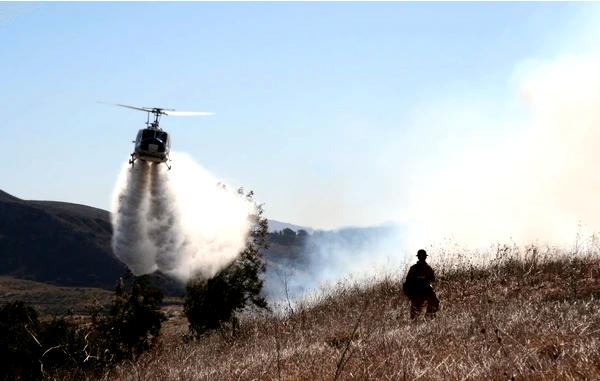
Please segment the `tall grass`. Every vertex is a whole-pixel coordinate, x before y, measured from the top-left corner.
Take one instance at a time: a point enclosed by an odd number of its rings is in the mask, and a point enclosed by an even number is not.
[[[432,320],[410,321],[408,303],[401,290],[401,277],[389,277],[361,283],[342,283],[327,292],[315,293],[310,298],[290,304],[268,314],[245,313],[237,330],[225,329],[207,335],[196,341],[184,342],[187,324],[180,310],[171,310],[171,317],[164,327],[161,345],[132,363],[124,364],[106,376],[111,379],[133,380],[244,379],[308,380],[321,379],[392,379],[396,380],[437,379],[449,380],[514,379],[543,380],[600,379],[600,257],[595,249],[588,247],[568,251],[532,246],[524,248],[501,246],[488,251],[486,261],[475,261],[472,253],[457,250],[444,253],[446,260],[433,263],[439,278],[436,288],[443,310]]]

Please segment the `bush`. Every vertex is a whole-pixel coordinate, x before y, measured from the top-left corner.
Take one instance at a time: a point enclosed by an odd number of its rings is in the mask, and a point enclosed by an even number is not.
[[[68,374],[69,378],[81,379],[86,377],[85,372],[93,373],[126,359],[132,359],[151,347],[155,338],[158,337],[164,316],[160,309],[163,296],[159,290],[151,285],[148,275],[132,280],[127,276],[129,287],[121,279],[116,287],[114,300],[108,315],[101,315],[99,310],[94,313],[91,326],[79,326],[61,318],[40,322],[36,310],[21,301],[5,304],[0,307],[0,380],[32,380],[46,377],[62,379]]]
[[[31,307],[20,301],[3,305],[0,310],[0,355],[3,360],[0,367],[0,378],[8,380],[17,379],[26,380],[42,378],[44,375],[55,374],[60,371],[77,369],[84,360],[84,339],[81,332],[75,325],[68,322],[63,318],[57,318],[44,322],[39,322],[37,312]]]
[[[38,360],[41,355],[41,345],[35,335],[39,329],[38,313],[31,307],[22,302],[18,301],[2,305],[0,309],[0,357],[2,360],[0,363],[0,377],[5,380],[16,379],[34,379],[39,377],[40,373],[40,368]]]
[[[116,286],[114,299],[108,316],[94,316],[94,324],[96,328],[94,334],[95,347],[97,351],[97,357],[105,362],[112,363],[127,359],[132,359],[151,348],[155,340],[159,336],[162,323],[166,318],[160,309],[163,297],[162,292],[151,284],[150,276],[146,275],[136,278],[130,283],[131,274],[126,277],[126,283],[121,279]]]
[[[38,335],[44,349],[39,361],[39,366],[44,375],[54,375],[61,379],[60,375],[69,372],[71,376],[77,375],[82,376],[84,371],[93,368],[95,364],[91,362],[86,363],[85,342],[86,329],[69,322],[63,318],[55,318],[49,321],[40,323],[39,336]]]
[[[191,337],[197,337],[208,330],[219,328],[225,323],[232,323],[235,328],[237,320],[234,314],[249,306],[254,306],[258,308],[267,308],[266,300],[260,295],[263,285],[261,273],[265,271],[261,250],[268,247],[267,239],[268,227],[267,219],[263,217],[263,210],[261,205],[257,205],[256,212],[252,217],[254,222],[246,248],[234,262],[210,279],[194,278],[187,284],[184,311],[188,320]],[[253,201],[253,193],[251,192],[244,196]]]

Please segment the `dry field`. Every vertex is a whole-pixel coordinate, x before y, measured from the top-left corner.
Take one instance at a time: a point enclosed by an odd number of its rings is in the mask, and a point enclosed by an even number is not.
[[[237,331],[227,329],[209,334],[197,341],[184,342],[187,323],[179,307],[169,307],[169,320],[165,323],[160,344],[133,363],[125,363],[105,376],[109,379],[130,380],[322,380],[346,379],[439,380],[523,380],[600,380],[600,263],[597,253],[579,253],[575,256],[551,251],[542,256],[535,247],[525,251],[499,250],[487,265],[475,268],[463,257],[458,256],[437,267],[439,279],[436,289],[442,302],[442,310],[434,320],[409,321],[408,304],[401,291],[401,282],[393,278],[373,281],[368,284],[340,284],[332,290],[302,302],[292,303],[285,313],[245,314]]]
[[[17,301],[25,301],[34,307],[41,315],[52,315],[87,314],[91,308],[99,306],[105,307],[109,305],[114,294],[110,291],[97,288],[77,287],[62,287],[49,284],[16,278],[8,276],[0,276],[0,303],[5,303]]]

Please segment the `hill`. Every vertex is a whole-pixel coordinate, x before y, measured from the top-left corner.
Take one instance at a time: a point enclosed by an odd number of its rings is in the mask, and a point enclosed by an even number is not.
[[[411,321],[408,317],[408,304],[401,291],[401,277],[378,280],[359,284],[346,282],[333,289],[269,314],[245,314],[235,332],[227,329],[211,333],[193,342],[183,340],[187,325],[181,313],[172,313],[164,327],[160,345],[134,362],[114,370],[109,378],[117,380],[210,379],[277,379],[304,380],[327,379],[360,379],[497,380],[600,379],[600,262],[597,253],[581,253],[573,258],[572,253],[550,252],[546,257],[533,250],[515,257],[499,251],[493,261],[482,267],[477,267],[457,257],[435,266],[439,279],[437,290],[443,308],[435,319]]]
[[[114,286],[116,280],[125,270],[125,266],[114,256],[110,245],[112,231],[108,212],[100,209],[71,203],[48,201],[25,201],[0,191],[0,274],[38,281],[68,286],[85,286],[110,288]]]

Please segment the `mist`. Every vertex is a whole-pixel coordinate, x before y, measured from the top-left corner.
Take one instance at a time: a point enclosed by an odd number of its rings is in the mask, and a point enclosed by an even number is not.
[[[136,275],[148,274],[158,270],[184,282],[194,276],[211,277],[234,260],[245,246],[251,226],[250,216],[255,210],[254,205],[208,172],[186,154],[171,152],[172,169],[168,170],[164,164],[154,164],[137,160],[134,166],[124,163],[113,194],[112,214],[113,234],[112,246],[115,254]]]

